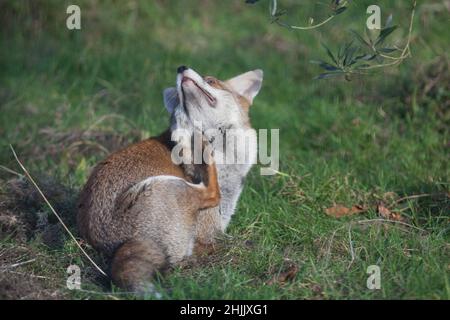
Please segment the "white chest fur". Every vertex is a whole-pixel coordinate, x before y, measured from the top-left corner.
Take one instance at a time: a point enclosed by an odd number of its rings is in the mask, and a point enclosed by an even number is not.
[[[245,177],[254,163],[256,163],[257,155],[257,142],[256,131],[253,129],[247,129],[245,133],[246,139],[244,144],[237,143],[226,137],[224,143],[218,139],[214,139],[212,143],[215,153],[215,157],[218,174],[221,195],[220,212],[222,220],[222,230],[225,230],[234,212],[242,190]],[[226,157],[226,154],[233,154],[236,156],[230,159]],[[243,159],[245,161],[239,161]]]

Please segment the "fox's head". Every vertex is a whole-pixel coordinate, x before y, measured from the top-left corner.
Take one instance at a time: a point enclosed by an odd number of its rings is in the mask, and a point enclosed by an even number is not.
[[[185,66],[180,66],[177,70],[177,74],[176,87],[168,88],[164,90],[164,102],[168,111],[172,116],[177,118],[181,117],[192,124],[195,122],[202,124],[203,129],[220,128],[228,128],[233,127],[240,128],[249,126],[248,115],[249,108],[253,102],[261,87],[263,78],[263,74],[262,70],[253,70],[224,81],[219,80],[211,76],[201,76],[192,69]]]

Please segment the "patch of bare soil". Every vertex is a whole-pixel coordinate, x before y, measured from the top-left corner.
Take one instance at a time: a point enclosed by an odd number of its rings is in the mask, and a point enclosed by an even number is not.
[[[46,276],[38,275],[33,272],[33,266],[40,264],[45,260],[41,255],[25,245],[0,245],[0,300],[23,299],[61,299],[65,296],[63,291],[57,285],[58,281]]]
[[[65,236],[56,218],[50,214],[44,202],[38,193],[25,178],[16,178],[6,181],[0,180],[1,187],[0,200],[0,239],[9,239],[21,243],[40,237],[43,243],[51,248],[55,248],[62,245]],[[75,205],[77,192],[68,188],[48,177],[42,177],[38,179],[40,186],[55,208],[61,215],[66,223],[70,226],[75,226]]]
[[[36,245],[43,245],[49,248],[60,248],[64,243],[65,235],[62,228],[48,212],[39,195],[24,178],[16,178],[6,181],[0,179],[0,299],[61,299],[65,296],[59,285],[62,282],[48,277],[55,267],[54,261],[35,248]],[[39,182],[47,194],[70,225],[74,223],[74,192],[49,178],[40,178]],[[35,274],[41,270],[45,275]]]

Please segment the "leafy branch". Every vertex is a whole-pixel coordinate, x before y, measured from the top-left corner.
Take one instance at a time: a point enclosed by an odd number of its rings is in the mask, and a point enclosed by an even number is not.
[[[364,75],[369,74],[371,70],[389,67],[400,64],[411,55],[410,48],[411,37],[416,5],[416,0],[414,0],[410,19],[409,30],[406,45],[402,48],[386,45],[386,41],[389,37],[398,27],[392,25],[392,14],[387,19],[385,25],[379,32],[375,39],[366,31],[365,37],[354,30],[350,30],[354,38],[338,48],[337,52],[333,53],[324,43],[323,46],[329,58],[329,61],[319,60],[314,60],[310,63],[318,64],[325,71],[314,79],[325,79],[340,76],[344,76],[347,80],[351,80],[351,75],[356,74]],[[280,19],[285,15],[287,11],[278,9],[278,0],[270,0],[269,10],[272,23],[276,23],[282,26],[290,29],[305,30],[309,30],[321,27],[346,10],[351,2],[347,1],[337,0],[332,0],[330,5],[331,11],[330,15],[325,19],[315,24],[313,18],[310,18],[310,26],[297,26],[288,24]],[[255,3],[260,0],[246,0],[247,3]]]
[[[392,25],[392,15],[389,16],[384,26],[380,31],[374,40],[367,32],[365,37],[351,29],[354,38],[343,46],[339,47],[337,53],[333,54],[327,46],[323,45],[330,60],[326,61],[320,60],[314,60],[310,62],[318,65],[327,72],[325,72],[316,77],[316,79],[325,79],[340,76],[344,76],[349,81],[352,74],[368,74],[370,70],[383,68],[393,66],[399,64],[405,59],[411,55],[410,48],[410,43],[414,16],[415,12],[416,2],[415,0],[412,8],[408,35],[406,45],[402,48],[385,45],[387,39],[398,27]],[[392,54],[399,52],[398,56]],[[353,42],[357,42],[356,46]]]
[[[276,23],[281,26],[285,27],[289,29],[304,30],[310,30],[318,28],[324,25],[329,22],[338,15],[344,12],[348,7],[350,3],[348,1],[336,0],[332,0],[330,7],[331,11],[328,17],[318,23],[314,24],[314,19],[312,18],[309,19],[309,26],[301,26],[291,25],[281,20],[282,16],[286,15],[287,11],[279,9],[277,0],[270,0],[269,11],[272,23]],[[246,0],[246,3],[254,4],[260,0]]]

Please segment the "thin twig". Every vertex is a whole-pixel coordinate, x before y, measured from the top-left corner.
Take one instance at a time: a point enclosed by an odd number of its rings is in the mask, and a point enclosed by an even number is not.
[[[352,224],[349,224],[348,232],[349,242],[351,256],[351,260],[349,265],[348,265],[347,269],[349,269],[351,265],[352,265],[355,260],[355,253],[352,241],[351,230],[351,228]]]
[[[57,280],[54,278],[43,276],[31,274],[9,270],[5,270],[6,272],[20,275],[25,276],[27,276],[33,278],[41,279],[52,280]]]
[[[310,26],[306,27],[294,26],[289,26],[290,28],[300,30],[309,30],[317,28],[327,23],[333,19],[337,15],[332,15],[323,21],[317,24]]]
[[[9,173],[16,175],[20,177],[23,177],[23,175],[17,172],[2,165],[0,165],[0,169],[1,169]]]
[[[20,161],[12,145],[10,145],[10,147],[15,158],[15,159],[27,177],[37,190],[50,209],[57,218],[67,232],[70,236],[75,242],[82,252],[95,267],[100,273],[106,277],[107,277],[107,275],[93,260],[82,247],[60,217],[41,190],[29,173],[22,163]]]
[[[20,262],[5,266],[2,266],[0,269],[2,271],[4,271],[8,269],[16,268],[16,267],[31,263],[35,261],[36,259],[35,258],[22,262]]]
[[[416,195],[406,196],[396,200],[394,204],[397,204],[401,202],[406,200],[415,199],[419,198],[432,196],[432,194],[418,194],[420,195]]]
[[[345,225],[343,226],[338,227],[340,228],[335,229],[328,243],[326,254],[326,261],[325,265],[326,267],[328,266],[331,253],[331,247],[334,239],[337,232],[338,231],[345,227]]]
[[[272,0],[271,4],[270,13],[275,22],[283,26],[285,26],[292,29],[301,30],[310,30],[318,28],[324,25],[330,21],[338,15],[334,14],[330,16],[322,21],[314,25],[308,26],[301,26],[289,25],[279,21],[277,15],[276,17],[277,9],[277,0]],[[348,7],[346,2],[342,4],[342,7]]]

